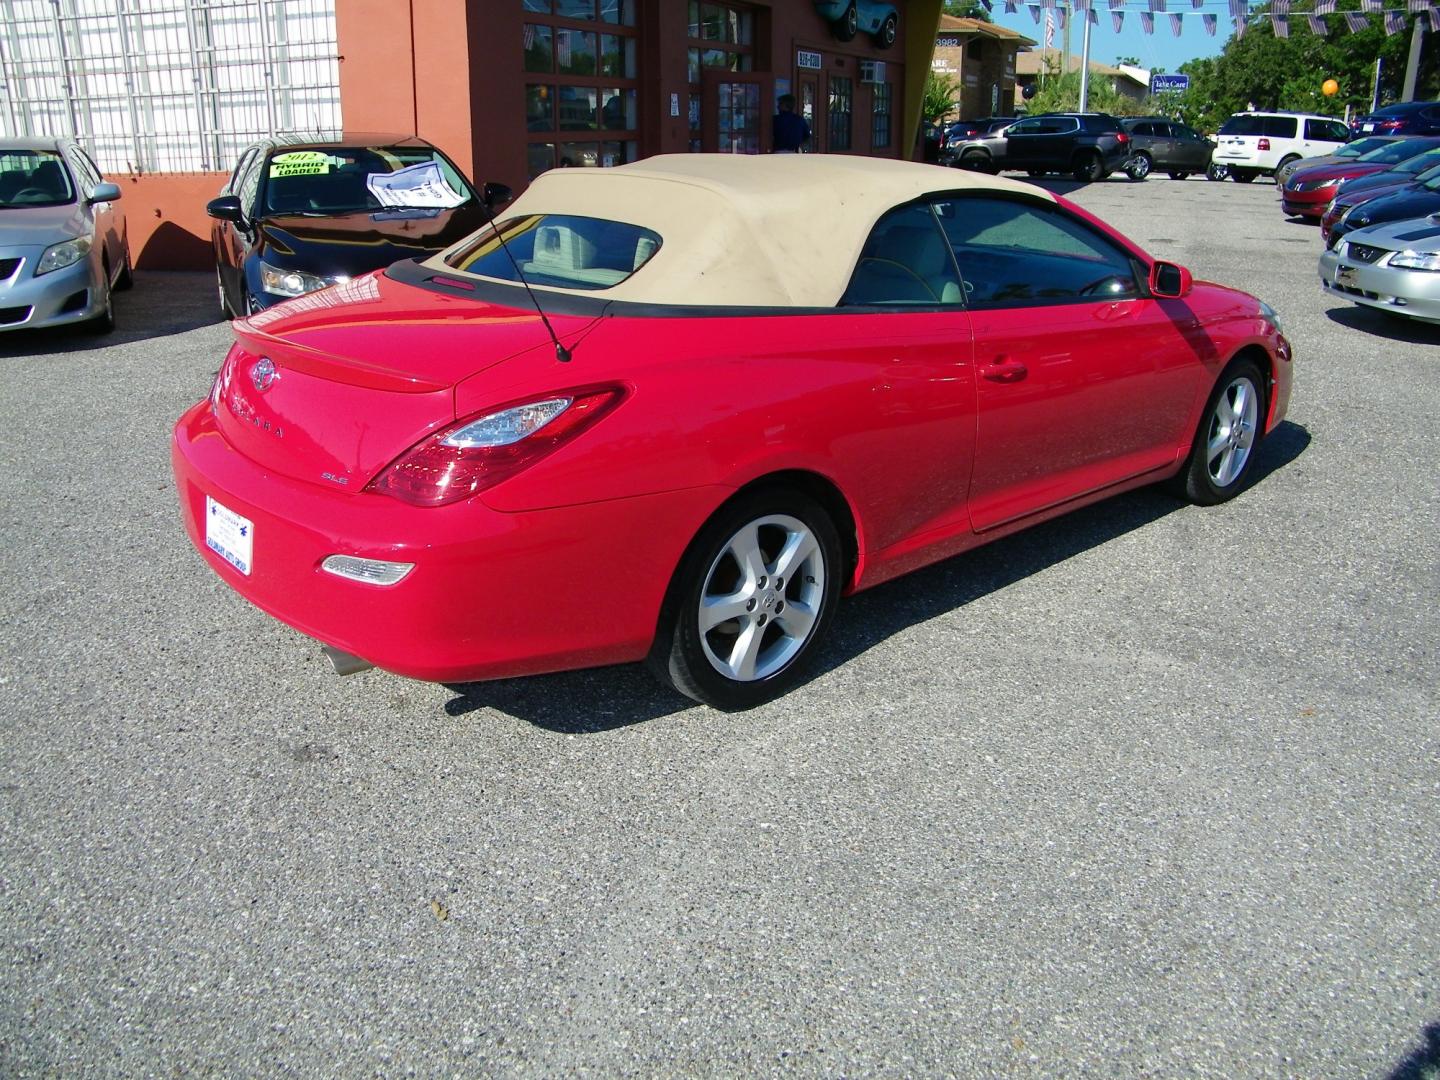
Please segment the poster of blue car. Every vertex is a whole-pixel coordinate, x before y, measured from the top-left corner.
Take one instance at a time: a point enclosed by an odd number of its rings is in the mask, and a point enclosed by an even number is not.
[[[816,11],[831,24],[834,35],[839,41],[848,41],[854,38],[858,32],[863,31],[871,35],[876,45],[882,48],[888,48],[895,42],[898,28],[898,10],[895,4],[881,0],[815,0]]]

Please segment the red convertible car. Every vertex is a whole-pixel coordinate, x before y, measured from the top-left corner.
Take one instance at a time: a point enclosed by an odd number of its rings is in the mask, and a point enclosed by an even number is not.
[[[841,597],[1121,491],[1165,480],[1194,503],[1221,503],[1246,486],[1262,437],[1284,417],[1291,388],[1291,348],[1266,304],[1150,256],[1076,206],[1028,184],[932,166],[854,157],[680,155],[603,170],[559,170],[542,175],[498,222],[432,258],[399,264],[241,319],[210,394],[178,420],[171,449],[184,523],[213,572],[254,604],[323,643],[342,671],[374,666],[428,681],[487,679],[644,659],[682,693],[724,709],[752,707],[797,683]]]

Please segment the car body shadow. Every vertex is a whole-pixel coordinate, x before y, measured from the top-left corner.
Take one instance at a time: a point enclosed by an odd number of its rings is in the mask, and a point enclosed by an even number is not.
[[[1326,315],[1333,322],[1346,327],[1401,342],[1420,344],[1440,344],[1440,325],[1428,324],[1396,315],[1390,315],[1359,304],[1327,309]]]
[[[842,602],[828,640],[812,667],[812,679],[839,667],[897,633],[951,611],[1182,509],[1185,504],[1157,488],[1147,488],[1117,496],[1007,537],[1005,543],[982,547],[904,576]],[[568,734],[590,734],[609,731],[695,708],[695,704],[657,683],[640,664],[632,664],[481,683],[445,684],[457,694],[444,707],[455,718],[482,709],[493,709],[551,731]],[[1311,442],[1306,428],[1286,420],[1264,441],[1252,483],[1259,483],[1300,456]]]
[[[1440,1022],[1425,1026],[1422,1032],[1423,1044],[1409,1054],[1389,1074],[1387,1080],[1431,1080],[1440,1075]]]
[[[204,272],[138,271],[134,272],[134,288],[114,294],[117,329],[108,333],[96,333],[79,324],[39,329],[18,329],[0,334],[0,357],[45,355],[92,351],[126,343],[177,334],[222,321],[217,299],[214,273]]]

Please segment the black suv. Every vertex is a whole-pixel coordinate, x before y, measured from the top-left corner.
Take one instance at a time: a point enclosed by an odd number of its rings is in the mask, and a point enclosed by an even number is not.
[[[951,145],[956,167],[989,171],[1018,170],[1037,176],[1047,173],[1069,173],[1079,181],[1094,182],[1122,169],[1130,158],[1131,140],[1116,117],[1098,113],[1054,113],[1027,117],[997,131]]]
[[[1125,171],[1134,179],[1143,179],[1153,170],[1166,171],[1172,179],[1182,180],[1193,174],[1204,174],[1209,166],[1214,144],[1188,126],[1164,117],[1125,118],[1121,124],[1131,136],[1131,156]]]

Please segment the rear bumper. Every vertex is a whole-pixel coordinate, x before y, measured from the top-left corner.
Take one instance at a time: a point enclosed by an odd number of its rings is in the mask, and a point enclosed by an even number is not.
[[[423,680],[462,681],[497,678],[638,660],[650,647],[664,593],[686,545],[726,492],[710,487],[516,514],[496,512],[476,498],[445,507],[421,509],[370,492],[332,492],[264,470],[234,450],[218,432],[207,400],[182,415],[172,435],[172,460],[184,525],[192,542],[214,572],[251,603],[303,633],[391,672]],[[206,495],[253,523],[251,573],[245,575],[205,546]],[[414,563],[416,567],[397,585],[382,587],[339,578],[319,568],[331,553]]]

